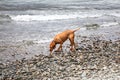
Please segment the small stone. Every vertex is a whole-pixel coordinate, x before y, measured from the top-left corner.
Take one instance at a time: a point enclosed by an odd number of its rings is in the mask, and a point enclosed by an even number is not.
[[[42,74],[42,76],[48,76],[50,73],[46,71],[45,70]]]

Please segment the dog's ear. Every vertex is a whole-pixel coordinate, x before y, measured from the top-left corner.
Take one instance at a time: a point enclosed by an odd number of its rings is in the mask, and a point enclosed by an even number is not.
[[[54,41],[53,40],[50,44],[50,52],[54,51],[52,50],[55,49],[56,45]]]
[[[53,40],[50,44],[50,47],[53,48],[55,47],[55,42]]]
[[[53,41],[52,42],[52,43],[55,47],[55,42]]]

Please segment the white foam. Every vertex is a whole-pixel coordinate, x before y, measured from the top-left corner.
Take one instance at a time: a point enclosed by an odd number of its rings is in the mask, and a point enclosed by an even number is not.
[[[112,26],[120,24],[116,22],[114,22],[108,23],[106,22],[101,25],[102,26],[106,26],[107,27],[108,26]]]
[[[100,0],[104,3],[113,3],[111,4],[115,3],[119,3],[120,1],[120,0]]]
[[[40,21],[53,20],[57,20],[66,19],[79,18],[84,18],[95,17],[99,17],[102,15],[96,14],[70,14],[66,15],[68,14],[63,15],[59,15],[55,14],[57,15],[23,15],[11,16],[11,19],[15,21]]]
[[[120,17],[120,13],[111,13],[110,15],[117,17]]]
[[[47,43],[51,41],[53,39],[45,39],[47,40],[43,40],[33,41],[33,42],[38,44],[41,43]]]
[[[82,31],[88,30],[86,29],[88,28],[84,27],[79,29]]]

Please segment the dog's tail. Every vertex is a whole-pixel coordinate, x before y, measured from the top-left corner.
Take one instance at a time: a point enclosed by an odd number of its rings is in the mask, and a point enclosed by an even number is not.
[[[72,31],[75,32],[79,30],[81,28],[78,28],[76,29]]]

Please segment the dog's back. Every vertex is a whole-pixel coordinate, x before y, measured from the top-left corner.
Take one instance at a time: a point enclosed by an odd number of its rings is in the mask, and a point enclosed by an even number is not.
[[[70,34],[75,34],[73,33],[80,29],[81,28],[78,28],[74,30],[66,30],[58,34],[53,38],[56,39],[61,39],[63,42],[67,40]]]
[[[54,37],[54,40],[61,40],[62,42],[66,41],[71,33],[73,33],[73,30],[67,30],[65,31],[64,31],[58,34]]]

